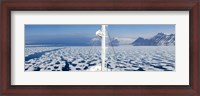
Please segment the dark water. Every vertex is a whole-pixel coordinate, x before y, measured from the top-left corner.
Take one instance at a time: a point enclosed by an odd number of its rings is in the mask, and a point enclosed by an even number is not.
[[[47,52],[55,51],[59,49],[61,48],[59,48],[57,49],[51,50],[40,52],[30,55],[26,57],[25,56],[25,61],[27,61],[34,58],[39,58],[40,57]]]

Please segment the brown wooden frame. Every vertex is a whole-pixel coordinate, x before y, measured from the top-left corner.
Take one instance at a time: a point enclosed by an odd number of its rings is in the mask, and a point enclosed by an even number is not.
[[[82,96],[87,95],[98,95],[105,96],[109,95],[114,96],[126,95],[133,96],[200,96],[200,83],[199,48],[199,41],[200,23],[199,19],[200,14],[199,10],[200,0],[3,0],[1,2],[0,39],[0,48],[1,52],[0,59],[0,67],[1,67],[0,71],[1,79],[0,83],[1,91],[0,95],[7,96],[31,96],[35,95],[40,96],[57,96],[64,95],[62,96],[70,95],[68,96],[80,95]],[[29,85],[24,86],[16,85],[11,85],[11,47],[12,49],[11,42],[11,11],[17,11],[22,11],[57,11],[102,11],[160,11],[189,11],[190,29],[190,41],[189,39],[190,47],[189,53],[190,57],[190,84],[185,86],[167,85],[168,86],[162,85],[158,86],[158,85],[145,86],[143,85],[139,86],[129,85],[131,86],[125,85],[81,85],[71,86],[65,85],[61,86],[61,85],[49,86],[37,85],[33,86]]]

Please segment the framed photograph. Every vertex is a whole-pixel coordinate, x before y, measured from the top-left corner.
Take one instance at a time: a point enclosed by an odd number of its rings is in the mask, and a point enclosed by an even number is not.
[[[78,0],[42,0],[38,1],[30,0],[26,1],[22,0],[1,1],[1,27],[0,25],[1,47],[1,95],[9,95],[13,96],[18,95],[43,96],[56,95],[79,95],[83,96],[88,95],[106,95],[119,96],[123,95],[146,96],[163,96],[167,95],[174,96],[199,96],[200,85],[199,80],[199,74],[200,70],[199,61],[199,12],[199,0],[175,0],[171,1],[161,0],[101,0],[88,0],[84,1]]]

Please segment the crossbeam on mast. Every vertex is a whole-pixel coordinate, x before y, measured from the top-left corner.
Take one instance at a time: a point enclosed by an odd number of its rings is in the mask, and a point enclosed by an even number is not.
[[[101,59],[102,62],[101,67],[101,71],[106,71],[107,70],[106,65],[106,42],[107,32],[106,27],[107,29],[107,25],[101,25],[101,29],[96,32],[96,35],[101,37],[101,43],[102,41],[101,45],[102,49],[101,47],[102,51],[101,56],[102,61]]]

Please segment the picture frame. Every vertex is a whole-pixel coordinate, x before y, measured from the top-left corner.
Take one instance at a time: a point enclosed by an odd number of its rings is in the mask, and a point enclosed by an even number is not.
[[[82,0],[50,0],[52,1],[44,0],[34,0],[36,1],[30,0],[26,1],[26,0],[6,0],[1,2],[1,24],[0,28],[1,30],[0,34],[1,38],[1,71],[1,95],[10,96],[15,96],[17,95],[24,96],[28,95],[33,96],[45,96],[54,95],[58,96],[59,95],[63,96],[70,95],[78,95],[82,96],[87,95],[100,95],[104,96],[105,95],[120,96],[124,95],[143,96],[163,96],[167,95],[174,96],[199,96],[200,94],[199,89],[200,91],[200,81],[199,83],[200,78],[199,73],[200,73],[199,58],[199,30],[200,32],[199,23],[199,12],[199,8],[200,1],[198,0],[146,0],[94,0],[96,1],[90,0],[84,0],[84,4]],[[11,11],[189,11],[189,33],[190,37],[189,42],[189,57],[190,55],[189,62],[189,85],[11,85],[11,51],[12,47],[11,42],[12,39],[11,34]]]

